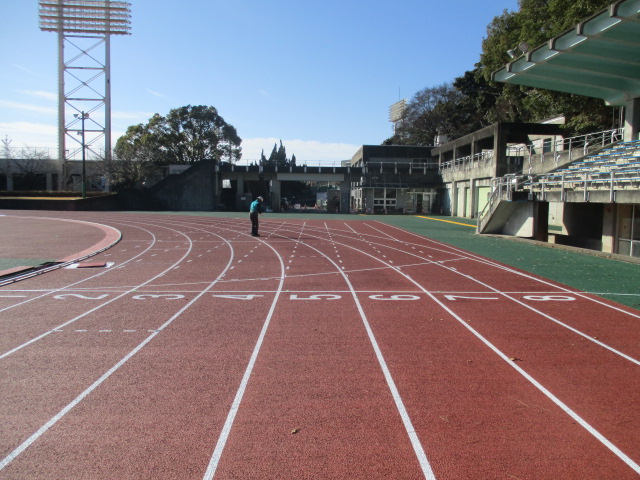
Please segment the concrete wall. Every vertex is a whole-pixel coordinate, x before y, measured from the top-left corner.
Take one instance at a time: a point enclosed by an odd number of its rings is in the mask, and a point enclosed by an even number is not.
[[[169,210],[188,211],[213,211],[217,204],[215,184],[216,180],[215,161],[202,161],[197,163],[180,175],[172,175],[165,178],[150,189],[151,196]]]
[[[532,238],[534,235],[534,206],[533,202],[513,202],[501,201],[496,208],[489,222],[481,233],[490,233]]]

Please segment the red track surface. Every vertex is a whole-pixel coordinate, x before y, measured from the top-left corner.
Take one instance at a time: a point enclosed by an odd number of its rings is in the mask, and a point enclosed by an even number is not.
[[[0,288],[0,479],[302,479],[631,479],[640,476],[640,317],[639,313],[376,221],[287,221],[262,219],[260,239],[249,236],[249,218],[235,219],[98,213],[65,215],[111,226],[123,232],[121,242],[90,260],[113,265],[104,269],[61,269]]]

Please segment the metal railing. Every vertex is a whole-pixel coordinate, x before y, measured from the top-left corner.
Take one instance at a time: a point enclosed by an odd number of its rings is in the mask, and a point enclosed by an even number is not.
[[[491,179],[491,192],[487,202],[483,208],[478,214],[477,228],[477,232],[481,232],[483,229],[486,223],[491,217],[501,200],[511,200],[514,192],[518,187],[519,183],[523,181],[524,177],[519,175],[511,174],[502,177]]]
[[[481,231],[501,200],[512,200],[514,191],[527,192],[530,199],[536,197],[543,202],[549,192],[560,192],[559,201],[566,201],[568,192],[581,193],[583,202],[589,201],[589,196],[592,191],[609,191],[609,202],[615,202],[616,191],[631,188],[640,189],[640,157],[635,154],[640,148],[640,141],[637,142],[627,142],[627,146],[622,148],[615,154],[623,163],[609,163],[603,164],[594,160],[593,167],[589,166],[580,168],[567,168],[554,172],[544,174],[512,175],[492,179],[491,193],[487,203],[478,216],[478,231]],[[603,158],[612,155],[607,153]],[[606,144],[597,146],[603,148]]]
[[[492,165],[495,157],[494,151],[486,151],[470,156],[461,157],[451,161],[443,162],[440,166],[439,170],[441,174],[463,171],[468,171],[479,167]]]
[[[560,161],[567,163],[622,139],[624,131],[623,127],[609,130],[567,138],[562,138],[551,142],[540,139],[534,141],[528,145],[522,145],[510,146],[506,148],[506,157],[523,157],[523,169],[528,167],[529,171],[536,165],[552,160],[554,161],[554,166],[557,167]],[[486,151],[470,156],[466,156],[442,163],[440,167],[440,174],[464,171],[469,171],[476,168],[493,164],[495,157],[494,151]]]
[[[569,162],[584,156],[609,144],[622,140],[624,132],[624,128],[618,128],[609,130],[567,138],[562,138],[552,142],[547,142],[543,139],[534,140],[530,145],[520,145],[507,147],[507,156],[516,157],[522,157],[524,161],[523,169],[527,167],[531,170],[536,165],[542,164],[553,159],[557,168],[560,161]]]
[[[522,190],[539,195],[543,201],[547,192],[560,191],[560,201],[565,201],[568,191],[582,193],[584,201],[588,201],[590,192],[596,190],[609,192],[609,202],[615,202],[615,190],[640,187],[640,167],[635,169],[623,170],[611,169],[593,172],[564,172],[555,175],[551,174],[525,180],[521,186]]]

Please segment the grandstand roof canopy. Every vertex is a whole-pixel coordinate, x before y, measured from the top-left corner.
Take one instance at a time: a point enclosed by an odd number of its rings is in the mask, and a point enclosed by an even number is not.
[[[619,0],[601,12],[581,22],[574,28],[529,51],[492,74],[494,81],[559,91],[603,99],[608,105],[623,105],[630,100],[640,97],[640,0]]]

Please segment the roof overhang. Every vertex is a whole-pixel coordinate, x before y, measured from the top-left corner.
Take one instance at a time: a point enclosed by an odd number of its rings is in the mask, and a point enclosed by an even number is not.
[[[601,12],[581,22],[574,28],[529,51],[492,74],[493,81],[558,91],[603,99],[608,105],[624,105],[629,101],[640,96],[640,0],[619,0]]]

